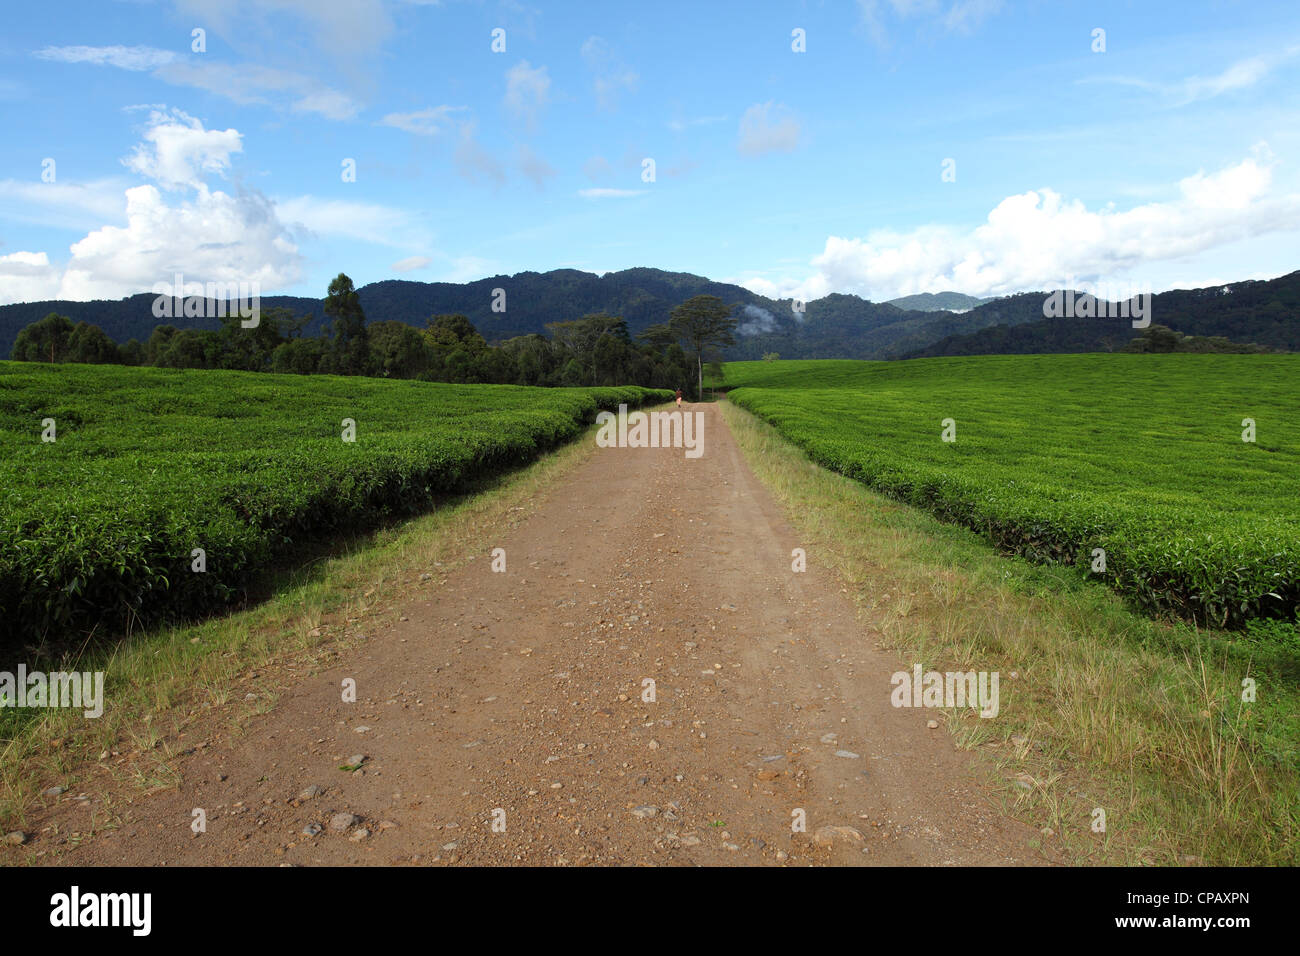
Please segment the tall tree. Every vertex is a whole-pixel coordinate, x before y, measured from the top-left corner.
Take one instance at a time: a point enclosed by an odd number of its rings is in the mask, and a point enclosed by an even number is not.
[[[447,354],[459,348],[472,353],[481,351],[487,348],[486,341],[467,317],[459,313],[434,315],[426,321],[426,327],[422,333],[430,346],[436,350]]]
[[[179,330],[174,326],[169,324],[156,326],[144,346],[144,360],[146,364],[155,366],[162,365],[162,358],[166,353],[173,338],[177,335]]]
[[[62,362],[67,360],[69,340],[74,329],[73,323],[68,317],[52,312],[21,330],[15,340],[10,357],[17,361],[42,362]]]
[[[116,364],[121,360],[121,354],[117,346],[98,326],[82,321],[76,325],[69,337],[67,345],[67,361],[88,364]]]
[[[131,338],[119,348],[121,364],[132,366],[138,366],[144,364],[144,348],[141,342],[135,338]]]
[[[703,354],[710,348],[724,348],[735,344],[734,333],[738,320],[731,315],[731,307],[725,305],[720,298],[710,295],[696,295],[672,310],[669,326],[679,339],[688,345],[696,360],[698,389],[697,396],[702,398]]]
[[[407,324],[394,320],[375,322],[368,329],[372,367],[381,375],[399,378],[414,378],[430,367],[430,349],[420,331]]]
[[[629,381],[627,369],[631,362],[632,350],[624,341],[611,334],[604,334],[597,340],[592,357],[594,373],[594,384],[599,385],[612,386],[625,384]]]
[[[323,313],[334,319],[334,349],[338,371],[342,374],[361,375],[367,371],[370,358],[365,316],[352,280],[345,274],[341,273],[330,283]]]
[[[643,330],[636,338],[661,351],[671,344],[677,341],[677,336],[668,324],[654,324]]]
[[[584,372],[584,378],[588,384],[597,385],[595,354],[597,344],[605,335],[625,345],[631,343],[624,318],[601,312],[587,315],[581,319],[546,323],[545,327],[552,335],[553,341],[566,357],[577,360]]]

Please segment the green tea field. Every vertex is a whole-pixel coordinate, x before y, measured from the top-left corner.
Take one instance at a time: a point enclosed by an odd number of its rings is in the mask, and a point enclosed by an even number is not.
[[[1090,354],[968,357],[904,362],[796,361],[728,363],[724,381],[732,401],[771,423],[818,462],[867,485],[986,534],[999,548],[1037,560],[1065,562],[1104,580],[1145,610],[1230,628],[1258,616],[1294,619],[1300,600],[1300,356]]]
[[[226,606],[255,575],[299,540],[427,509],[437,498],[491,473],[520,464],[578,433],[599,408],[667,399],[668,393],[639,388],[543,389],[512,386],[467,386],[373,379],[81,365],[58,366],[1,362],[0,384],[0,641],[38,642],[42,637],[95,630],[111,632],[164,614],[205,612]]]

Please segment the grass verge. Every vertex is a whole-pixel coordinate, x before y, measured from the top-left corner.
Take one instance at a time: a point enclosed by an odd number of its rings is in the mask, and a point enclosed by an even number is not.
[[[851,585],[862,617],[901,658],[929,670],[995,670],[1001,673],[1001,711],[995,719],[982,719],[972,710],[947,712],[948,728],[959,745],[991,754],[1001,769],[1017,814],[1030,821],[1075,862],[1117,864],[1296,865],[1300,857],[1300,650],[1292,634],[1230,633],[1161,622],[1136,615],[1113,592],[1068,570],[1001,555],[979,536],[817,466],[770,426],[724,400],[719,405],[751,468],[783,505],[792,524],[807,536],[810,560],[829,560]]]

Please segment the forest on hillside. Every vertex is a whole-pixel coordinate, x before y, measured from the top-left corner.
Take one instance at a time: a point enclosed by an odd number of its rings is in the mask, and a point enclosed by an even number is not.
[[[392,319],[369,323],[352,280],[342,273],[331,283],[323,311],[327,322],[319,335],[304,334],[312,319],[282,307],[261,308],[254,325],[233,309],[223,309],[215,329],[158,325],[144,342],[133,338],[119,344],[98,326],[53,312],[18,332],[11,356],[15,361],[96,364],[368,376],[466,384],[507,384],[572,387],[626,385],[678,389],[695,396],[703,363],[715,359],[731,341],[737,321],[717,297],[696,296],[671,310],[668,322],[650,326],[633,338],[625,318],[601,312],[545,324],[546,334],[530,333],[490,344],[466,316],[458,313],[432,315],[421,329]]]

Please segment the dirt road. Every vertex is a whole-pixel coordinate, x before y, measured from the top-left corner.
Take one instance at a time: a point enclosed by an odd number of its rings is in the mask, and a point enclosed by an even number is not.
[[[806,573],[793,573],[791,551],[802,545],[745,462],[715,408],[689,405],[704,415],[704,455],[691,460],[679,449],[601,448],[542,499],[535,513],[498,539],[481,541],[481,557],[425,587],[427,595],[403,610],[406,620],[376,631],[337,666],[293,683],[269,713],[253,718],[246,735],[179,758],[180,787],[133,799],[122,825],[43,860],[71,864],[828,864],[1026,864],[1046,862],[1030,845],[1033,831],[1004,817],[979,781],[972,756],[955,748],[945,729],[926,729],[936,711],[891,708],[889,676],[909,665],[878,649],[837,578],[809,554]],[[69,794],[46,810],[25,853],[54,845],[87,815],[86,803]],[[505,549],[506,571],[491,570],[493,548]],[[190,829],[196,807],[205,811],[206,833]],[[341,699],[348,678],[356,681],[356,703]],[[356,771],[340,769],[358,754],[366,759]],[[807,832],[791,832],[802,810]]]

